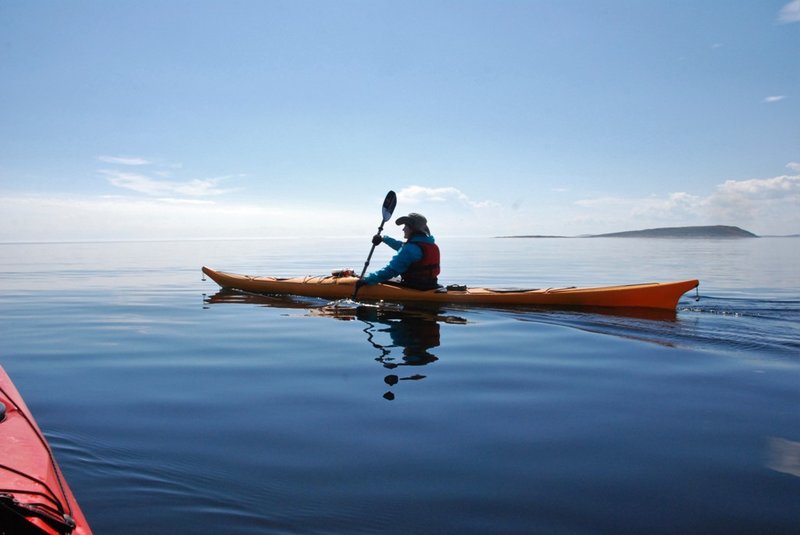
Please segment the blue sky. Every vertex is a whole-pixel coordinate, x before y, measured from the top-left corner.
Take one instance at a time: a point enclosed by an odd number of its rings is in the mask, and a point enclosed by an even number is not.
[[[664,226],[734,224],[760,234],[800,233],[800,0],[426,1],[49,1],[5,0],[0,9],[0,241],[347,235],[370,235],[379,222],[381,201],[390,188],[399,194],[398,212],[426,213],[436,235],[584,234]]]

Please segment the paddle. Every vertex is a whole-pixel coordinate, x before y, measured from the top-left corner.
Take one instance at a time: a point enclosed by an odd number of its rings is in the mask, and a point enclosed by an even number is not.
[[[389,191],[384,200],[382,207],[382,220],[378,228],[377,235],[382,232],[385,222],[390,219],[397,203],[397,198],[394,191]],[[359,280],[363,279],[366,272],[375,249],[376,245],[373,243],[361,273]],[[352,300],[355,300],[360,287],[357,283],[353,293]]]

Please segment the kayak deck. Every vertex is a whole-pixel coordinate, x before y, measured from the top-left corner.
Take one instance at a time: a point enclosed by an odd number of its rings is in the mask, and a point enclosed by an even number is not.
[[[418,302],[448,304],[507,306],[539,305],[548,306],[649,308],[675,310],[679,299],[685,293],[699,285],[697,280],[584,288],[573,287],[518,290],[496,290],[485,288],[471,288],[452,290],[415,290],[388,283],[360,287],[358,298],[370,300],[383,300],[397,302]],[[315,276],[287,278],[259,277],[221,272],[204,266],[201,271],[223,288],[265,294],[291,295],[332,299],[351,298],[357,277]]]
[[[60,469],[45,438],[13,383],[4,370],[0,366],[0,532],[27,534],[90,534],[91,530]]]

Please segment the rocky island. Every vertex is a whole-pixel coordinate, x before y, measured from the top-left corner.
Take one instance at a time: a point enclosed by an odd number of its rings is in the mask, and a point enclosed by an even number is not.
[[[755,238],[759,236],[748,231],[735,226],[731,226],[715,225],[716,226],[702,226],[668,227],[621,232],[593,235],[588,237],[642,237],[665,238]]]
[[[735,226],[714,225],[712,226],[693,226],[656,228],[621,232],[579,236],[583,238],[604,238],[608,237],[637,238],[680,238],[684,239],[691,238],[717,239],[724,238],[758,238],[756,234]],[[499,238],[564,238],[569,236],[523,235],[516,236],[499,236]]]

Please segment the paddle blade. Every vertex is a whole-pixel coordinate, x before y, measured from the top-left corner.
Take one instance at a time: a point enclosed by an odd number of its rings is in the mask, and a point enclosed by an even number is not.
[[[389,220],[393,213],[397,203],[397,198],[395,192],[390,190],[387,194],[382,206],[383,218],[383,222]]]

